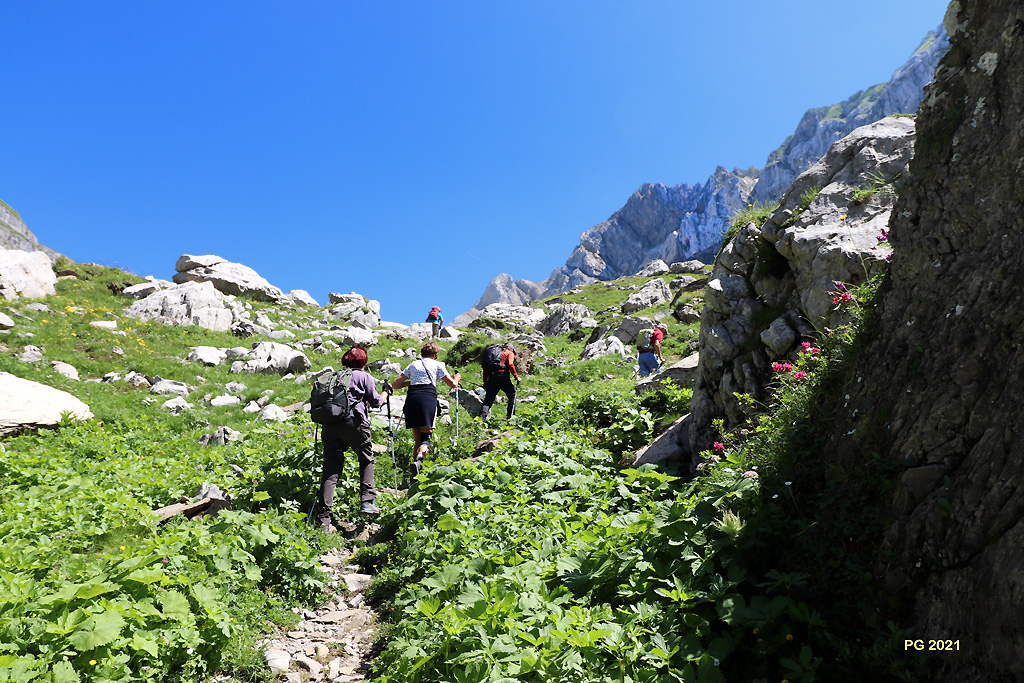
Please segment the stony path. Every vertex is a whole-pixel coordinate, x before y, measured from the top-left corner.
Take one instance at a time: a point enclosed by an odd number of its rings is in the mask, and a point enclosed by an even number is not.
[[[351,550],[335,548],[320,558],[322,568],[328,579],[328,587],[333,597],[328,603],[315,610],[295,608],[303,619],[288,630],[279,632],[261,641],[266,647],[266,661],[271,670],[289,683],[301,683],[305,681],[329,681],[333,683],[347,683],[353,681],[363,681],[369,672],[371,647],[375,639],[372,612],[365,604],[364,591],[372,577],[359,572],[359,567],[351,563]]]

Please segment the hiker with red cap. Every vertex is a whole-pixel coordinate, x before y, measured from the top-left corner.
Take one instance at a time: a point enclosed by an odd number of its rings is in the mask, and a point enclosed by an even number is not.
[[[439,336],[440,330],[443,324],[443,317],[439,307],[435,306],[431,308],[431,309],[425,321],[432,324],[432,338],[438,338]]]
[[[323,467],[318,502],[317,524],[328,534],[334,531],[331,514],[336,488],[343,469],[345,451],[351,448],[359,458],[361,514],[375,515],[381,511],[374,503],[377,493],[374,482],[375,457],[373,453],[369,420],[367,409],[381,407],[391,395],[386,382],[383,394],[377,394],[375,379],[366,371],[367,354],[364,348],[354,347],[345,352],[341,365],[352,370],[348,391],[348,404],[351,408],[351,420],[335,423],[324,423],[322,427],[323,457]]]

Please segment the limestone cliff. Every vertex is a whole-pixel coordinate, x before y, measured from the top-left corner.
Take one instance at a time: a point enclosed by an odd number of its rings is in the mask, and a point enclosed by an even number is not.
[[[953,0],[946,19],[951,45],[926,93],[917,117],[917,140],[910,178],[901,194],[890,225],[894,255],[873,338],[857,364],[862,380],[849,386],[849,412],[837,415],[825,453],[846,463],[856,462],[873,450],[908,466],[892,503],[895,520],[886,537],[880,567],[891,595],[904,598],[910,624],[921,637],[959,640],[960,650],[932,658],[934,682],[1022,681],[1024,666],[1024,451],[1020,416],[1024,398],[1024,165],[1024,8],[1018,0]]]
[[[17,250],[30,252],[35,251],[44,251],[51,259],[55,259],[61,255],[49,248],[39,244],[35,235],[28,229],[18,212],[0,200],[0,249]]]
[[[718,251],[732,215],[751,200],[776,202],[798,174],[819,159],[831,144],[861,126],[897,113],[917,111],[924,85],[931,79],[936,63],[949,45],[944,29],[930,32],[908,61],[895,72],[890,81],[861,91],[839,104],[807,111],[794,133],[768,158],[764,172],[755,168],[729,171],[721,166],[704,184],[668,186],[661,184],[643,184],[613,216],[584,232],[565,265],[554,269],[548,278],[538,283],[518,279],[511,287],[512,277],[504,274],[490,283],[483,297],[468,311],[456,318],[455,325],[468,324],[488,303],[517,302],[553,295],[593,280],[607,280],[634,274],[653,259],[672,261],[695,259],[711,260]]]

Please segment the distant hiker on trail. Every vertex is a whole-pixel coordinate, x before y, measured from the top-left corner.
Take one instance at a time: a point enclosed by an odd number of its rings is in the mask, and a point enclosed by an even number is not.
[[[651,329],[642,330],[637,337],[639,372],[641,378],[646,377],[660,368],[664,361],[661,350],[661,341],[668,336],[668,330],[666,325],[662,323]]]
[[[514,415],[516,392],[516,386],[520,380],[515,365],[515,358],[514,347],[511,342],[503,345],[492,345],[486,348],[481,357],[481,362],[483,373],[483,384],[485,392],[481,417],[485,422],[489,419],[491,407],[499,391],[504,392],[508,400],[507,419],[511,419]],[[511,380],[514,375],[516,384]]]
[[[334,496],[338,481],[343,471],[344,453],[347,448],[351,448],[359,458],[361,513],[370,515],[379,513],[380,509],[373,503],[377,493],[374,482],[375,457],[372,450],[371,435],[367,408],[379,408],[390,397],[387,389],[381,395],[377,393],[375,380],[364,369],[367,363],[367,353],[363,348],[353,347],[342,358],[342,366],[351,370],[350,375],[342,369],[338,374],[347,380],[350,376],[347,392],[346,416],[336,422],[322,422],[323,466],[318,501],[317,523],[326,534],[335,531],[331,524]]]
[[[394,391],[409,385],[404,411],[406,425],[414,431],[414,451],[411,466],[411,476],[415,477],[421,471],[423,459],[429,451],[434,420],[438,410],[436,384],[438,380],[442,380],[452,388],[457,388],[461,377],[460,373],[450,376],[443,362],[436,361],[441,347],[435,342],[429,341],[422,346],[420,359],[409,364],[398,377],[393,384]]]
[[[439,307],[435,306],[431,308],[431,309],[425,321],[432,324],[432,338],[439,338],[440,330],[443,325],[443,317]]]

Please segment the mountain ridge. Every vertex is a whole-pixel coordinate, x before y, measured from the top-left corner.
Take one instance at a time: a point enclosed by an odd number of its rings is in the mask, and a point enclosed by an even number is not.
[[[586,230],[563,266],[556,267],[545,280],[534,282],[503,273],[490,280],[478,302],[454,319],[455,326],[466,326],[490,303],[518,304],[561,293],[587,282],[613,279],[638,272],[646,263],[659,258],[668,262],[703,258],[710,261],[719,248],[733,213],[752,202],[774,203],[795,178],[825,153],[831,144],[859,127],[895,113],[912,113],[921,101],[924,85],[930,81],[939,58],[948,48],[948,35],[941,25],[928,33],[907,61],[894,71],[890,81],[859,91],[843,102],[806,111],[794,132],[768,158],[764,169],[728,170],[720,165],[704,183],[669,186],[659,183],[644,183],[609,219]]]

